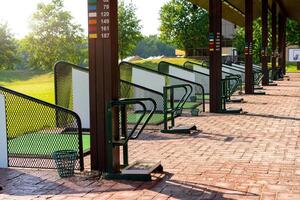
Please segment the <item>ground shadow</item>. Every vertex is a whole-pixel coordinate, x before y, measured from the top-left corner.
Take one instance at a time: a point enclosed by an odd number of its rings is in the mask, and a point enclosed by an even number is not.
[[[39,76],[45,74],[50,73],[50,71],[34,70],[0,70],[0,82],[6,83],[10,83],[18,81],[26,81],[31,79],[37,76]]]
[[[190,134],[169,134],[161,133],[160,130],[152,131],[146,131],[142,134],[140,136],[137,140],[143,141],[145,140],[147,141],[152,140],[150,141],[159,140],[171,140],[190,139],[204,139],[218,141],[231,142],[237,140],[238,140],[242,142],[250,142],[255,138],[250,137],[238,136],[234,135],[227,133],[229,134],[224,133],[224,134],[209,133],[204,131],[200,129]]]
[[[293,117],[283,116],[278,116],[270,114],[259,114],[249,113],[245,113],[242,115],[249,116],[259,117],[268,118],[279,119],[288,120],[292,120],[299,121],[300,119],[300,118]]]
[[[287,97],[296,98],[300,98],[300,96],[293,95],[289,95],[277,94],[266,94],[266,96],[270,96],[281,97]]]

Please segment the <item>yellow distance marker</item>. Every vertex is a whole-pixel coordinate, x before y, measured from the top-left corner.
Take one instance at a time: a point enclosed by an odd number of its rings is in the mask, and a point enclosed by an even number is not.
[[[97,34],[89,34],[89,38],[92,39],[97,39]]]

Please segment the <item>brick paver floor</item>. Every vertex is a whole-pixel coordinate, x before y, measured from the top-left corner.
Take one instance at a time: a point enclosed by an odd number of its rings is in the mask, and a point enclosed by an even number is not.
[[[290,80],[281,81],[277,87],[264,87],[267,95],[261,96],[244,95],[245,103],[233,104],[228,106],[243,108],[244,113],[240,115],[212,114],[206,113],[198,117],[180,119],[180,123],[191,124],[196,124],[200,131],[191,135],[169,135],[156,132],[145,133],[140,139],[130,142],[130,161],[153,158],[161,160],[165,170],[164,174],[155,174],[152,182],[110,181],[100,179],[87,172],[68,179],[60,179],[54,170],[36,170],[14,169],[0,170],[0,184],[5,188],[0,193],[0,199],[60,199],[69,200],[82,199],[86,200],[95,199],[178,199],[210,199],[267,200],[300,200],[300,74],[289,74]]]

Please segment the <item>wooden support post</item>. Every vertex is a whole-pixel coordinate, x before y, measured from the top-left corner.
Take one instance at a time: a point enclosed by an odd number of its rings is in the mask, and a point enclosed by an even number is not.
[[[262,0],[262,50],[261,54],[262,68],[263,75],[262,84],[263,86],[267,86],[269,83],[268,63],[268,1],[266,0]]]
[[[277,47],[277,6],[275,2],[273,2],[272,7],[272,71],[273,79],[275,80],[277,79],[277,75],[275,75],[277,70],[277,51],[276,53]]]
[[[253,50],[252,52],[253,44],[253,0],[245,0],[245,51],[245,93],[248,94],[253,94],[254,92],[254,86],[253,67]]]
[[[279,60],[278,58],[279,66],[279,74],[282,79],[285,71],[286,66],[285,59],[286,61],[285,57],[286,53],[285,52],[286,48],[285,47],[285,35],[286,17],[281,13],[279,13],[278,20],[278,46]]]
[[[222,23],[222,0],[209,0],[209,28],[210,32],[209,39],[209,52],[210,60],[209,58],[210,68],[210,112],[217,113],[221,112],[221,95],[222,63],[222,59],[221,55],[222,51]]]
[[[283,74],[286,75],[286,25],[287,19],[284,15],[283,20],[283,34],[282,49],[282,64]]]
[[[282,32],[283,34],[282,27],[282,14],[279,13],[278,16],[278,67],[279,65],[278,74],[279,78],[282,78],[283,73],[282,68],[282,43],[283,37]]]
[[[107,156],[108,154],[112,155],[113,159],[114,170],[118,171],[120,162],[119,157],[119,149],[115,148],[113,152],[107,152],[106,139],[105,133],[107,129],[106,124],[107,119],[106,116],[106,104],[114,99],[118,99],[119,78],[118,57],[118,45],[117,16],[117,0],[88,0],[89,30],[89,61],[90,97],[90,115],[91,125],[90,129],[91,139],[91,166],[92,170],[107,171],[108,165],[108,161]],[[118,135],[119,128],[118,127],[118,116],[117,113],[114,122],[114,134]]]

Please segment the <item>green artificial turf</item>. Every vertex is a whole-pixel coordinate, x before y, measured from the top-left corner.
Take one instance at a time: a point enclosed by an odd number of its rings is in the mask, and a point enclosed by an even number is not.
[[[30,133],[32,134],[27,134],[8,140],[8,150],[10,155],[36,155],[47,156],[52,155],[54,151],[63,150],[73,150],[78,151],[78,135],[74,134],[60,133],[61,134],[55,133]],[[89,151],[90,147],[90,135],[85,134],[82,136],[83,140],[83,151],[85,152]]]
[[[155,125],[163,123],[164,119],[164,117],[163,113],[154,113],[149,122],[148,123],[148,124]],[[140,118],[142,114],[140,113],[129,113],[127,117],[127,123],[132,124],[136,124],[139,119]],[[142,121],[142,123],[144,123],[146,119],[146,117],[144,117]]]
[[[196,108],[201,104],[197,102],[185,102],[184,106],[183,104],[183,109],[192,109]],[[179,103],[180,102],[175,102],[174,105],[175,109],[176,107]],[[168,106],[170,107],[170,102]]]

